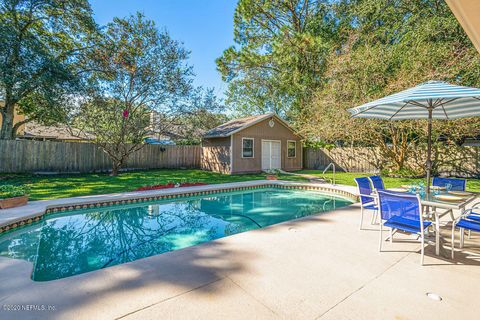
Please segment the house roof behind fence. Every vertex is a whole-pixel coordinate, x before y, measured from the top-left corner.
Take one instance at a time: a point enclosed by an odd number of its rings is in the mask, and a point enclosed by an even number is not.
[[[81,130],[64,125],[50,126],[45,126],[33,121],[26,123],[24,133],[18,137],[20,138],[43,139],[68,140],[90,140],[95,139],[93,135],[82,132]]]

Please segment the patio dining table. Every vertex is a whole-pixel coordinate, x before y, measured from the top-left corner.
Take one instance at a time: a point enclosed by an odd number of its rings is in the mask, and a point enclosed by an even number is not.
[[[421,205],[427,209],[423,212],[425,213],[427,219],[431,219],[433,223],[435,230],[435,252],[438,257],[440,254],[440,219],[449,213],[452,221],[455,220],[454,211],[459,211],[461,216],[465,211],[467,206],[475,200],[480,194],[480,193],[469,192],[471,195],[459,197],[463,200],[455,201],[451,201],[441,200],[436,197],[436,195],[445,195],[450,194],[445,191],[440,191],[436,194],[433,191],[428,194],[425,194],[421,199]]]

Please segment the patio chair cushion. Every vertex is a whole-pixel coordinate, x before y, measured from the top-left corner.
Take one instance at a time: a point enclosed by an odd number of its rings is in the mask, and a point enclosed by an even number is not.
[[[470,230],[480,232],[480,223],[463,219],[461,219],[456,225],[456,227]]]
[[[406,218],[399,216],[394,216],[387,220],[384,224],[385,226],[401,230],[412,233],[420,233],[421,231],[420,221],[418,220],[414,220]],[[424,229],[425,229],[433,223],[429,221],[423,221],[423,225]]]

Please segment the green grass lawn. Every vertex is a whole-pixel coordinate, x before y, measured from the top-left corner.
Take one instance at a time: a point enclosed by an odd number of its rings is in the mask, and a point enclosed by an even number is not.
[[[0,184],[28,185],[31,189],[30,200],[41,200],[80,196],[132,191],[142,186],[150,185],[163,184],[170,182],[202,182],[211,184],[265,179],[265,174],[227,175],[198,170],[172,170],[156,170],[129,172],[123,173],[116,177],[112,177],[107,174],[47,175],[0,175]],[[336,176],[336,183],[355,186],[354,178],[369,175],[361,173],[348,173],[338,172]],[[387,188],[396,187],[406,184],[417,183],[423,179],[393,178],[383,178]],[[480,179],[468,179],[467,190],[480,192]],[[307,181],[301,177],[281,174],[280,179],[294,181]],[[314,170],[305,170],[297,172],[323,177],[322,172]],[[327,173],[325,177],[332,179],[332,173]]]
[[[265,174],[232,175],[225,175],[206,171],[196,170],[156,170],[129,172],[123,173],[116,177],[112,177],[107,174],[87,174],[65,175],[11,175],[3,174],[3,179],[0,180],[0,184],[28,185],[31,189],[30,196],[30,200],[41,200],[80,196],[133,191],[142,186],[151,185],[164,184],[170,182],[201,182],[213,184],[265,179]],[[284,180],[305,181],[304,178],[286,175],[278,177]]]
[[[371,175],[367,173],[357,173],[341,172],[337,172],[335,177],[337,184],[342,184],[347,185],[356,186],[354,178],[359,177],[365,177]],[[416,183],[418,183],[426,179],[397,178],[383,177],[386,188],[400,187],[402,185]],[[474,192],[480,192],[480,179],[467,179],[467,190]],[[329,172],[324,175],[323,176],[322,171],[314,170],[302,170],[297,173],[301,173],[313,175],[320,177],[325,177],[333,180],[333,173]]]

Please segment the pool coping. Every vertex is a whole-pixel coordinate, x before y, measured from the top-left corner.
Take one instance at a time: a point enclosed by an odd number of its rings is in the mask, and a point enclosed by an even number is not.
[[[296,189],[313,190],[348,198],[355,202],[357,201],[356,188],[351,186],[326,184],[287,181],[281,180],[253,180],[249,181],[228,183],[166,189],[145,191],[140,191],[100,195],[63,198],[52,200],[31,201],[25,206],[14,208],[0,210],[0,234],[15,228],[33,223],[40,220],[47,214],[82,209],[110,206],[120,204],[128,204],[167,199],[174,199],[185,196],[192,196],[205,195],[229,191],[238,191],[270,186]]]

